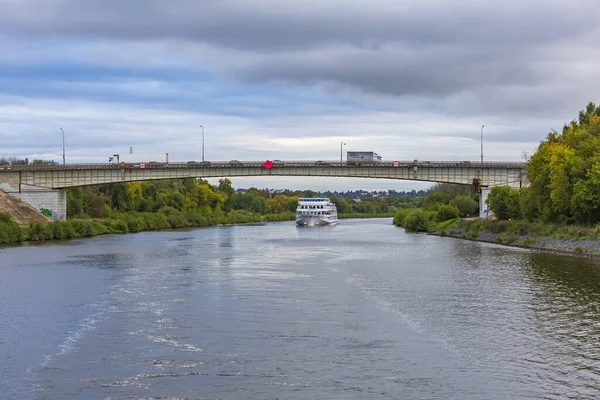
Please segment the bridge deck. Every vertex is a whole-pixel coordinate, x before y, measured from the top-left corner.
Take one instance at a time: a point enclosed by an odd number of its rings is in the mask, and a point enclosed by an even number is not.
[[[7,181],[10,176],[21,185],[59,189],[64,188],[109,183],[196,177],[203,178],[249,176],[293,176],[350,177],[423,181],[446,183],[473,184],[473,179],[479,179],[480,186],[492,186],[501,185],[522,186],[527,185],[527,180],[524,163],[498,162],[477,163],[465,162],[436,162],[420,161],[350,165],[345,163],[322,161],[299,161],[277,162],[270,170],[264,167],[263,162],[249,161],[234,162],[212,162],[210,166],[192,162],[188,163],[165,163],[151,162],[144,165],[123,163],[117,164],[79,164],[61,165],[15,166],[0,173],[0,182]]]

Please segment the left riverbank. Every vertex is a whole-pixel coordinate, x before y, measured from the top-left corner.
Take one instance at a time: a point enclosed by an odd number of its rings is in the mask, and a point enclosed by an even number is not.
[[[65,240],[89,237],[108,234],[121,234],[192,227],[210,227],[220,225],[225,225],[294,220],[294,213],[290,212],[264,215],[243,211],[233,211],[226,213],[201,213],[195,212],[183,213],[173,209],[166,209],[156,213],[124,213],[111,218],[99,219],[77,219],[65,221],[43,222],[33,222],[27,225],[19,225],[12,218],[10,214],[0,212],[0,244],[13,244],[30,241],[34,242],[54,240]]]
[[[268,222],[287,221],[292,221],[296,218],[294,212],[287,212],[275,214],[260,214],[248,212],[243,210],[226,213],[182,213],[172,209],[167,209],[157,213],[122,213],[113,218],[97,219],[76,219],[64,221],[44,222],[35,222],[25,225],[19,225],[12,218],[10,214],[0,212],[0,245],[7,244],[16,244],[24,242],[39,242],[57,240],[68,240],[110,234],[123,234],[140,232],[186,228],[193,228]],[[387,218],[392,216],[388,213],[378,214],[352,214],[341,214],[339,219],[364,218]]]

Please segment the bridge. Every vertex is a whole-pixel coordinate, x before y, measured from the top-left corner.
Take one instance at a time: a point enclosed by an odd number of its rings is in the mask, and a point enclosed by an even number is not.
[[[476,162],[436,161],[415,161],[386,161],[377,163],[350,165],[346,163],[323,161],[280,161],[270,162],[254,161],[165,163],[155,162],[130,164],[126,163],[10,166],[10,169],[0,169],[0,188],[9,194],[22,200],[39,209],[44,208],[51,211],[54,219],[66,219],[66,189],[73,187],[102,184],[164,179],[237,177],[242,176],[301,176],[324,177],[346,177],[380,179],[390,179],[471,185],[477,190],[481,190],[480,205],[482,212],[486,207],[484,202],[490,187],[506,185],[517,187],[528,186],[525,163],[515,162]]]

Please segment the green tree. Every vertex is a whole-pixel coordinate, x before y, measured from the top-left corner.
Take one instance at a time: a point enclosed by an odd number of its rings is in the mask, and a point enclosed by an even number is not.
[[[420,209],[415,209],[406,216],[404,223],[404,228],[409,231],[418,232],[427,230],[427,218],[424,212]]]
[[[527,213],[526,218],[531,219],[535,217],[547,221],[553,221],[557,220],[568,221],[575,220],[581,223],[596,223],[599,219],[595,211],[598,207],[597,200],[600,196],[600,188],[595,184],[596,174],[593,169],[600,163],[600,107],[590,102],[584,110],[580,111],[577,119],[564,126],[562,132],[551,131],[538,147],[537,152],[530,157],[527,169],[531,187],[525,197],[531,202],[530,208],[522,201],[522,209],[526,209]]]
[[[234,199],[235,191],[230,180],[228,178],[219,180],[218,190],[223,196],[224,202],[222,207],[224,211],[230,211],[233,207],[233,203]]]
[[[487,203],[490,209],[496,216],[499,219],[505,220],[513,218],[520,218],[520,209],[519,194],[518,190],[505,186],[497,186],[492,188],[487,198]]]
[[[82,187],[76,187],[70,188],[67,192],[67,217],[70,218],[74,216],[80,215],[84,213],[84,191]]]
[[[460,194],[454,198],[451,202],[451,204],[458,208],[460,216],[463,217],[471,216],[476,214],[479,208],[479,204],[468,194]]]
[[[441,222],[452,219],[458,218],[460,214],[459,210],[456,206],[452,205],[444,204],[438,208],[437,213],[437,219],[440,223]]]

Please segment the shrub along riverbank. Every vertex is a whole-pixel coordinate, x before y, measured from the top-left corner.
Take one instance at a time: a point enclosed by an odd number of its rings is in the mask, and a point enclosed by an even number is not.
[[[78,219],[45,223],[35,222],[25,226],[21,226],[15,223],[9,214],[0,213],[0,244],[11,244],[29,241],[66,240],[109,234],[120,234],[194,227],[210,227],[220,225],[227,225],[283,221],[292,221],[296,218],[294,212],[287,212],[279,214],[268,214],[264,215],[243,211],[232,211],[226,214],[216,215],[212,213],[207,214],[193,213],[181,213],[176,210],[172,209],[154,213],[125,213],[104,219]],[[357,218],[383,218],[393,216],[389,214],[350,214],[340,215],[340,219]]]
[[[500,220],[457,220],[449,221],[447,225],[439,228],[431,233],[437,235],[494,243],[516,247],[537,249],[549,252],[573,254],[596,258],[600,258],[600,226],[591,227],[587,226],[537,222],[530,222],[519,220],[504,221]]]
[[[468,217],[478,215],[478,195],[470,193],[470,187],[462,185],[440,184],[430,190],[421,201],[418,208],[409,208],[398,210],[394,215],[393,223],[397,226],[402,227],[411,232],[431,232],[440,229],[440,226],[446,226],[450,223],[445,221],[456,221],[461,217]]]
[[[237,224],[293,220],[295,217],[293,213],[271,214],[263,215],[242,211],[232,211],[226,214],[204,213],[183,213],[173,209],[166,209],[156,213],[123,213],[103,219],[78,219],[45,223],[35,222],[27,226],[20,226],[14,222],[9,214],[0,214],[0,244],[19,243],[25,241],[65,240],[108,234],[120,234],[191,227],[208,227],[227,224]]]

